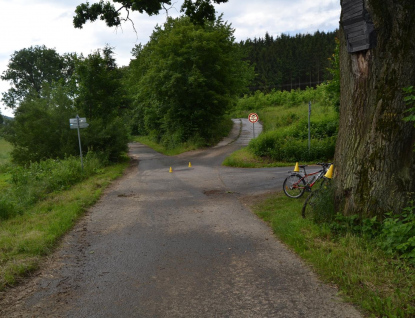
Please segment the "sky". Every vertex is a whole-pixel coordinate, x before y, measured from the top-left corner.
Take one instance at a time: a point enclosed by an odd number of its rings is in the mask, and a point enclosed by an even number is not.
[[[6,70],[11,56],[15,52],[25,48],[44,45],[48,48],[53,48],[60,54],[76,52],[85,56],[108,45],[114,48],[116,61],[119,66],[128,65],[132,56],[131,51],[136,44],[146,44],[156,24],[162,25],[166,19],[166,12],[162,11],[159,15],[150,17],[144,14],[130,13],[130,17],[134,22],[136,33],[131,23],[127,22],[118,28],[108,28],[103,21],[88,22],[82,29],[74,29],[72,22],[76,6],[88,0],[0,0],[0,75]],[[336,30],[339,26],[340,8],[340,0],[229,0],[228,3],[216,5],[217,14],[223,14],[223,19],[229,22],[235,30],[236,41],[264,37],[266,32],[275,38],[283,33],[292,35],[308,33],[312,34],[318,30],[327,32]],[[169,16],[176,17],[180,15],[180,10],[183,0],[172,0],[172,6],[168,11]],[[13,111],[4,107],[0,100],[0,112],[4,115],[13,117]],[[11,86],[8,82],[0,80],[0,93],[6,92]],[[100,1],[89,0],[89,4]]]

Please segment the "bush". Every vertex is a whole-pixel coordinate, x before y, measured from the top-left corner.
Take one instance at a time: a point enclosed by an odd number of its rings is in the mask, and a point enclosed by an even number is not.
[[[18,215],[20,213],[19,212],[13,203],[12,203],[5,198],[0,198],[0,220],[6,220],[10,218],[12,218]]]
[[[251,141],[248,148],[256,155],[262,157],[268,157],[277,161],[288,161],[292,162],[299,161],[308,161],[319,160],[326,161],[334,157],[335,144],[336,140],[336,136],[328,137],[321,139],[311,139],[310,144],[310,151],[308,148],[308,140],[300,139],[296,138],[291,135],[285,135],[280,132],[273,131],[269,132],[266,132],[262,134],[257,138]]]

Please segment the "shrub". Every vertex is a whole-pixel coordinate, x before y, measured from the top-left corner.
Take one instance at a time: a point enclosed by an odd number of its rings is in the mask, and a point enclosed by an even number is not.
[[[257,156],[268,157],[277,161],[305,161],[320,160],[325,161],[334,157],[336,137],[334,136],[321,139],[311,139],[310,144],[310,151],[308,148],[308,140],[297,138],[290,134],[286,135],[284,133],[273,131],[262,133],[258,138],[251,141],[249,145],[250,150]]]
[[[0,198],[0,220],[6,220],[10,218],[12,218],[18,215],[20,213],[19,212],[15,205],[9,201],[8,202],[7,198]]]

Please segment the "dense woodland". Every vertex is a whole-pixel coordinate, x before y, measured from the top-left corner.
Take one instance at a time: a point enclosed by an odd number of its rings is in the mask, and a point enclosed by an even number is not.
[[[313,87],[331,78],[331,74],[327,69],[330,65],[329,59],[334,52],[336,46],[335,41],[337,31],[325,33],[317,31],[313,34],[298,34],[294,36],[283,34],[275,38],[266,33],[264,38],[255,38],[240,42],[240,45],[245,49],[249,62],[255,66],[256,77],[250,86],[251,91],[259,90],[265,92],[271,91],[273,89],[279,90],[304,89],[307,87]]]

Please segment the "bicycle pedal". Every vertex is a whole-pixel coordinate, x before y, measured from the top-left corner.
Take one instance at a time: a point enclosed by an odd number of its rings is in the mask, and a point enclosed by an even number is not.
[[[305,189],[307,192],[311,192],[312,191],[310,186],[306,186]]]

